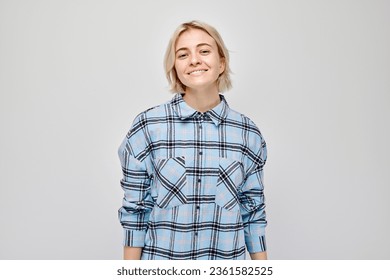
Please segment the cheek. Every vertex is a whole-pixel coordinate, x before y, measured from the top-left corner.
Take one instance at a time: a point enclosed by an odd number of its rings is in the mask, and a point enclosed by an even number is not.
[[[180,76],[182,76],[183,68],[181,64],[179,63],[175,63],[174,68],[175,66],[176,73]]]
[[[176,65],[175,63],[175,67],[176,75],[179,80],[179,81],[183,83],[183,81],[185,78],[183,72],[183,71],[180,67],[180,65]]]

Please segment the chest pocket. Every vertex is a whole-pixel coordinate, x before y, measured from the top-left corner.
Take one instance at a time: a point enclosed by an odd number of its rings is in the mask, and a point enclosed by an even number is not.
[[[242,183],[244,178],[244,173],[242,164],[238,161],[226,158],[219,158],[219,174],[216,191],[215,199],[215,203],[220,206],[230,211],[234,211],[239,210],[239,202],[238,189]]]
[[[188,186],[186,178],[185,157],[173,157],[175,158],[159,159],[155,159],[155,177],[156,181],[157,197],[156,204],[161,208],[167,209],[187,203],[187,199],[186,195]]]

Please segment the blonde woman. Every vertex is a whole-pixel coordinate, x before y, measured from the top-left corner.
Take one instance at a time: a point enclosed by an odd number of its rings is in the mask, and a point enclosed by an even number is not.
[[[229,54],[219,33],[209,25],[195,20],[180,25],[171,38],[165,55],[165,70],[171,89],[175,94],[170,101],[142,112],[135,119],[126,137],[119,148],[119,152],[123,173],[121,184],[124,191],[123,205],[119,211],[119,218],[124,230],[124,259],[193,259],[199,260],[228,259],[245,259],[247,249],[252,259],[267,259],[265,236],[266,219],[263,189],[263,168],[267,155],[265,142],[258,128],[248,117],[231,109],[222,93],[231,87],[229,63]]]

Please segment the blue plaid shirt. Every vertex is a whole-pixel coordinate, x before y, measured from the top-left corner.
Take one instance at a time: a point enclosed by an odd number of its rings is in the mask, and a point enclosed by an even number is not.
[[[263,187],[263,168],[267,155],[265,142],[258,128],[249,118],[229,108],[224,96],[220,95],[221,101],[216,107],[204,113],[200,113],[187,105],[179,92],[169,102],[144,111],[136,117],[130,130],[119,148],[119,155],[123,172],[121,183],[124,193],[123,205],[119,210],[119,219],[124,229],[124,246],[143,247],[141,259],[245,259],[245,249],[250,253],[266,251],[265,234],[266,220]]]

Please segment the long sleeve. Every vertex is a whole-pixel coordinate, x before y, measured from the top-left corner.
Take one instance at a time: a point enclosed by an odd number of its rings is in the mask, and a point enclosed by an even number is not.
[[[121,184],[124,191],[123,205],[119,211],[119,218],[124,230],[124,245],[131,247],[142,247],[142,250],[124,250],[141,252],[141,260],[245,260],[246,252],[255,253],[266,251],[265,230],[266,223],[264,207],[263,182],[263,168],[267,155],[265,143],[257,126],[246,116],[229,108],[224,96],[220,95],[221,102],[211,110],[201,113],[186,104],[180,92],[168,102],[148,109],[138,115],[119,150],[123,173]],[[266,254],[250,254],[255,258]]]
[[[144,131],[145,127],[140,114],[135,120],[132,127],[120,146],[118,151],[123,173],[123,177],[120,182],[124,193],[123,203],[118,212],[118,216],[121,224],[124,230],[123,246],[140,247],[144,246],[146,230],[150,212],[154,204],[150,192],[150,185],[151,179],[148,172],[147,161],[150,154],[148,150],[148,146]]]
[[[251,160],[251,167],[245,181],[240,189],[239,195],[241,212],[244,225],[245,240],[248,252],[253,253],[266,251],[265,230],[267,223],[266,219],[265,206],[263,175],[263,167],[267,158],[267,151],[266,144],[259,133],[260,137],[256,137],[256,141],[251,141],[258,147],[256,152],[252,152],[253,150],[249,151],[248,156]]]

